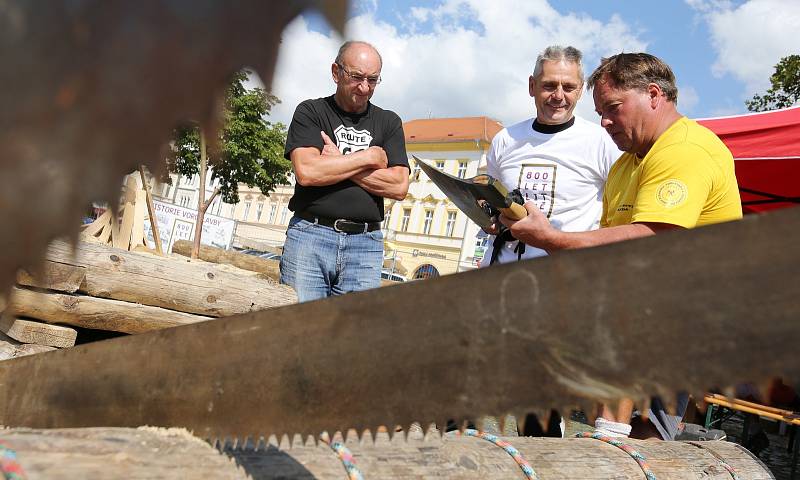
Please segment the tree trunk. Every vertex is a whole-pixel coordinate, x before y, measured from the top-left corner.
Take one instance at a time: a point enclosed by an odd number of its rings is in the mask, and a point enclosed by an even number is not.
[[[279,261],[266,259],[233,251],[230,251],[215,247],[204,245],[200,245],[199,256],[201,260],[213,263],[231,265],[241,269],[260,273],[276,281],[280,281],[280,276]],[[185,240],[180,240],[173,243],[172,252],[185,256],[189,256],[193,247],[191,243]]]
[[[200,156],[199,176],[198,203],[196,223],[194,235],[194,246],[191,255],[191,259],[197,259],[199,254],[204,216],[206,208],[205,203],[205,187],[207,163],[205,135],[201,127],[199,132],[200,142]]]
[[[226,316],[290,304],[297,302],[296,295],[291,287],[277,284],[273,281],[248,272],[203,262],[192,262],[126,251],[95,243],[77,242],[74,255],[71,245],[56,240],[49,247],[47,257],[50,261],[86,268],[85,278],[79,291],[92,296],[144,304],[189,313],[215,317]]]
[[[138,429],[114,428],[93,428],[50,430],[15,429],[0,431],[1,442],[17,452],[19,462],[30,478],[176,478],[336,479],[347,478],[342,463],[334,452],[324,443],[279,447],[271,445],[257,449],[226,449],[223,454],[181,429],[160,429],[146,427]],[[396,479],[501,479],[526,478],[509,453],[485,440],[471,437],[415,438],[410,433],[407,442],[400,433],[390,442],[384,432],[375,442],[354,440],[346,444],[365,479],[389,478]],[[638,480],[645,478],[642,469],[631,456],[618,448],[598,440],[569,438],[504,437],[519,452],[541,479]],[[658,480],[730,480],[732,476],[719,460],[726,462],[742,479],[764,480],[773,478],[765,466],[742,447],[726,441],[678,442],[624,440],[641,453]]]
[[[12,289],[11,299],[9,308],[17,315],[50,323],[64,324],[86,328],[119,332],[133,334],[194,323],[211,319],[212,317],[197,315],[136,303],[100,298],[84,295],[71,295],[52,292],[45,292],[16,287]],[[18,340],[27,341],[14,337]]]

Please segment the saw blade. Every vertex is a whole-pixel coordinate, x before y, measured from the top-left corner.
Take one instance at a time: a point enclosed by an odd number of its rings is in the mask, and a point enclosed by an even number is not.
[[[201,437],[239,439],[339,431],[377,431],[379,425],[440,425],[508,412],[516,414],[628,397],[640,399],[657,393],[667,398],[679,390],[700,394],[708,388],[781,376],[792,382],[800,377],[795,351],[800,339],[797,272],[800,268],[800,209],[791,209],[704,228],[664,233],[658,236],[489,268],[96,343],[0,362],[0,424],[36,428],[146,425],[188,428]]]

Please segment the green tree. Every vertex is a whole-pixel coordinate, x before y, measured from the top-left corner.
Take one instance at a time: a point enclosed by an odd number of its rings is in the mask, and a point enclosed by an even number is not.
[[[764,95],[756,95],[750,100],[745,101],[748,110],[758,112],[790,107],[800,101],[800,55],[790,55],[786,57],[783,57],[775,67],[775,72],[770,78],[771,86]]]
[[[264,118],[280,100],[269,92],[259,88],[248,90],[244,85],[249,72],[243,71],[234,75],[226,91],[223,125],[214,151],[207,151],[204,134],[196,123],[190,123],[176,128],[171,151],[167,161],[169,172],[189,177],[199,173],[201,185],[205,185],[206,170],[210,168],[212,179],[218,179],[219,183],[208,199],[204,199],[205,191],[201,187],[193,254],[195,258],[199,248],[202,222],[207,209],[218,194],[226,203],[239,203],[238,186],[241,182],[251,188],[256,186],[266,195],[279,185],[288,183],[288,175],[291,170],[291,163],[283,157],[283,150],[286,139],[286,127],[281,123],[268,122]]]

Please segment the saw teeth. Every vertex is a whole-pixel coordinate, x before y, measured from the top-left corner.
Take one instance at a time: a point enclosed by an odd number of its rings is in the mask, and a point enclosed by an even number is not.
[[[360,440],[361,445],[374,445],[374,437],[373,437],[371,429],[367,428],[362,433]]]

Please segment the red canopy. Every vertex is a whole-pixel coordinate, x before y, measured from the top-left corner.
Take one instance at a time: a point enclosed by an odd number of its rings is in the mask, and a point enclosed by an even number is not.
[[[736,116],[704,119],[696,120],[701,124],[715,132],[731,151],[735,160],[736,173],[745,214],[797,205],[800,201],[800,106],[787,109]]]

